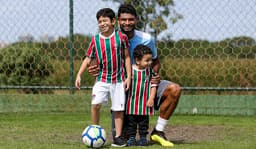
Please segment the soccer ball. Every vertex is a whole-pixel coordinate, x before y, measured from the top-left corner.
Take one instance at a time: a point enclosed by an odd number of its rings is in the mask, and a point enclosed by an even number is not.
[[[101,126],[97,125],[89,125],[89,126],[85,128],[82,134],[82,142],[88,146],[88,147],[95,148],[99,148],[103,146],[106,141],[106,133],[104,129]]]

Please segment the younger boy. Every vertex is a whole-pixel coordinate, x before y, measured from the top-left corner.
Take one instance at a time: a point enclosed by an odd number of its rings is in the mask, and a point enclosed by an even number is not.
[[[112,103],[111,110],[115,112],[115,117],[116,135],[113,142],[112,146],[117,147],[123,147],[127,144],[120,138],[121,134],[123,122],[123,114],[125,106],[125,93],[129,88],[131,80],[131,62],[128,49],[129,48],[127,36],[120,31],[114,30],[115,20],[115,14],[113,10],[109,8],[103,8],[98,11],[96,15],[100,32],[100,33],[93,36],[87,52],[86,57],[81,66],[77,75],[75,84],[78,89],[80,89],[81,81],[81,77],[83,73],[89,66],[93,58],[96,58],[97,64],[99,67],[99,73],[95,81],[92,92],[91,112],[92,124],[99,125],[100,112],[101,104],[108,100],[108,94],[110,94]],[[125,79],[125,69],[128,76]]]
[[[149,115],[154,115],[154,100],[156,93],[156,88],[157,84],[151,84],[151,78],[153,75],[153,71],[151,67],[152,61],[152,52],[150,48],[144,45],[138,45],[134,50],[133,55],[136,63],[132,67],[132,85],[128,93],[128,98],[126,102],[126,114],[128,122],[127,129],[127,134],[129,138],[127,144],[129,146],[139,145],[140,146],[147,146],[148,144],[146,137],[148,133],[149,123]],[[136,142],[137,125],[140,137],[138,144]]]

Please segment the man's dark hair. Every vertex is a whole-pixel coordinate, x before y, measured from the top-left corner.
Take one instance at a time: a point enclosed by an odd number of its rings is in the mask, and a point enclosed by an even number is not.
[[[97,20],[99,20],[100,17],[106,17],[110,18],[111,22],[115,17],[115,14],[113,10],[109,8],[103,8],[99,10],[96,15]]]
[[[133,55],[135,59],[141,60],[143,56],[143,55],[148,54],[152,54],[152,53],[151,49],[147,46],[140,44],[141,45],[137,45],[134,50]]]
[[[126,13],[131,14],[137,18],[137,15],[136,10],[132,5],[128,4],[121,4],[118,10],[118,16],[119,18],[121,13]]]

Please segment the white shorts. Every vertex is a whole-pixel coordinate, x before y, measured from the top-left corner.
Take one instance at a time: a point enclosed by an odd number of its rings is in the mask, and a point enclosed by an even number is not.
[[[92,94],[92,100],[91,104],[100,104],[108,101],[108,96],[110,93],[111,103],[112,103],[111,110],[114,111],[124,111],[125,107],[125,93],[124,84],[122,83],[117,83],[113,84],[101,82],[96,82],[94,86],[93,85]]]

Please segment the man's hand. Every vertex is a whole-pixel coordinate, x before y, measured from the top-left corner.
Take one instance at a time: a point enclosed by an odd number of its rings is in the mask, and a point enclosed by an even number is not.
[[[94,77],[97,77],[99,72],[99,70],[98,65],[91,65],[88,67],[88,71],[90,74],[91,75]]]
[[[159,84],[160,82],[160,75],[159,77],[158,73],[154,73],[154,74],[151,78],[151,82],[154,84]]]

